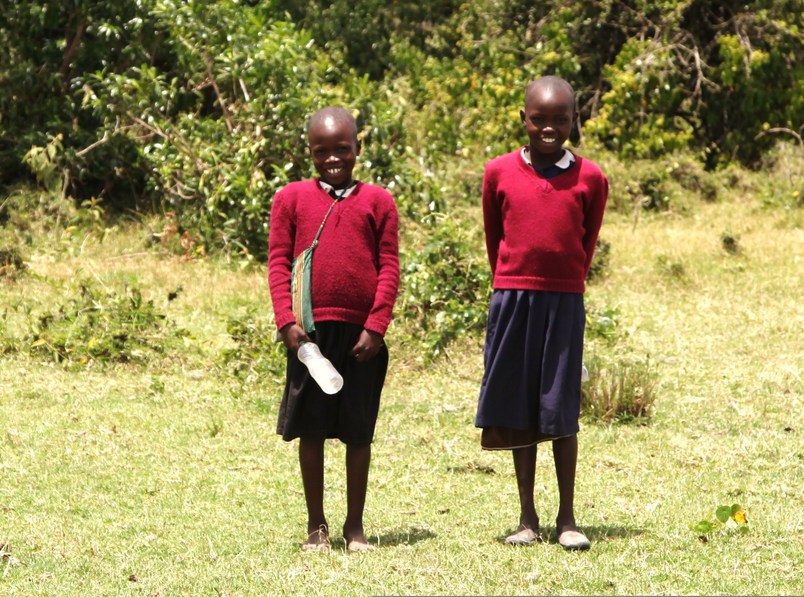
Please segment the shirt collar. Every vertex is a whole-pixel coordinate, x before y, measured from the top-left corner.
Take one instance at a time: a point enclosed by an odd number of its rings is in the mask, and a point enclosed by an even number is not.
[[[326,192],[331,195],[336,194],[339,199],[342,199],[349,196],[355,189],[357,183],[353,181],[351,185],[344,191],[341,189],[335,190],[333,186],[320,179],[319,178],[318,183],[322,189]]]
[[[565,171],[575,162],[575,158],[574,154],[565,148],[562,157],[553,165]],[[521,150],[520,154],[525,162],[530,165],[533,165],[529,157],[529,152],[526,150],[528,146],[524,146]]]

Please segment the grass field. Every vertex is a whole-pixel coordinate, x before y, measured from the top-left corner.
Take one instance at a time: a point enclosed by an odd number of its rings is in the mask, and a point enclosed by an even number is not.
[[[29,257],[30,273],[0,283],[6,336],[22,338],[34,314],[55,311],[77,277],[110,287],[135,285],[172,321],[189,332],[185,351],[135,364],[59,364],[12,350],[0,358],[0,588],[2,595],[303,595],[703,594],[804,595],[804,442],[802,364],[804,232],[783,215],[746,202],[703,204],[687,215],[607,216],[602,235],[612,245],[610,274],[588,290],[588,303],[618,310],[618,350],[648,361],[657,378],[656,409],[648,424],[582,424],[576,503],[578,521],[594,544],[588,553],[567,553],[551,541],[525,548],[510,548],[501,541],[517,524],[517,499],[510,454],[482,452],[472,418],[482,369],[481,338],[463,338],[450,347],[448,355],[429,365],[397,328],[388,337],[393,356],[375,441],[366,516],[368,536],[380,548],[368,554],[347,554],[338,538],[345,511],[344,449],[337,442],[328,443],[326,504],[335,539],[331,554],[302,553],[305,514],[294,444],[283,443],[274,432],[282,381],[278,370],[233,375],[219,357],[231,345],[226,319],[251,313],[265,323],[271,319],[264,269],[241,271],[217,260],[181,261],[146,249],[138,229],[112,231],[103,238],[56,239]],[[558,503],[549,445],[543,447],[537,471],[537,507],[549,537]],[[748,533],[726,526],[702,535],[692,528],[702,519],[713,520],[716,507],[738,503],[746,510]],[[724,233],[738,242],[734,253],[724,249]],[[177,299],[167,302],[167,293],[181,286]]]

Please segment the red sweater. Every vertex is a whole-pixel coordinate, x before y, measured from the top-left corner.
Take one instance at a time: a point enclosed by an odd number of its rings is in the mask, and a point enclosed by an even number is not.
[[[608,196],[608,182],[598,166],[592,161],[576,156],[576,163],[566,171],[549,179],[541,178],[522,157],[521,148],[490,161],[485,168],[482,195],[487,251],[493,275],[493,288],[498,289],[518,289],[578,293],[585,292],[585,279],[590,267]]]
[[[400,276],[398,249],[398,213],[393,199],[389,193],[380,187],[358,182],[355,189],[335,206],[327,221],[313,254],[312,281],[313,316],[316,321],[342,321],[361,325],[366,329],[384,335],[391,320],[393,307],[398,291]],[[278,330],[295,321],[291,308],[290,278],[293,259],[310,245],[333,199],[319,186],[316,179],[289,183],[275,194],[271,211],[269,242],[269,283],[276,323]]]

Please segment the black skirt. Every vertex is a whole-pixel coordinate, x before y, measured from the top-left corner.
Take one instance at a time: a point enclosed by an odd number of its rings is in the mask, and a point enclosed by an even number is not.
[[[572,435],[578,432],[581,395],[581,379],[585,314],[582,294],[518,290],[495,290],[490,303],[484,357],[485,367],[475,424],[484,429],[482,447],[489,449],[508,449],[521,447],[542,441]]]
[[[360,364],[350,353],[363,330],[362,326],[344,322],[325,321],[315,323],[316,329],[310,336],[343,377],[344,385],[337,394],[329,395],[324,393],[310,375],[306,366],[298,360],[295,354],[288,354],[285,388],[280,407],[277,431],[287,442],[299,437],[320,438],[336,438],[348,445],[362,446],[372,443],[379,409],[380,399],[388,364],[388,352],[385,344],[373,359]]]

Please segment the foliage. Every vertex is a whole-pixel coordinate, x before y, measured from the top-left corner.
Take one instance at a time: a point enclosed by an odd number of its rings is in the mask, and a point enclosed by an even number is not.
[[[642,211],[655,212],[675,211],[684,213],[693,205],[701,201],[713,201],[720,198],[722,185],[717,174],[705,171],[702,164],[686,153],[675,153],[653,160],[634,160],[626,163],[606,155],[600,162],[610,181],[610,196],[608,209],[629,213]]]
[[[608,344],[612,344],[619,338],[620,314],[619,308],[606,306],[600,307],[587,300],[586,313],[586,337],[592,339],[600,339],[605,340]]]
[[[699,534],[699,539],[704,543],[708,543],[708,535],[717,529],[735,529],[742,534],[748,533],[749,529],[747,516],[742,506],[738,504],[734,504],[730,506],[726,505],[721,505],[716,508],[714,519],[703,519],[692,527],[695,532]]]
[[[656,262],[656,270],[661,276],[672,282],[678,282],[683,283],[687,281],[688,276],[687,267],[683,259],[673,256],[665,254],[657,255]]]
[[[428,155],[459,155],[481,161],[509,150],[523,139],[519,115],[524,88],[529,80],[548,71],[537,50],[521,44],[516,30],[506,30],[495,12],[489,10],[485,2],[468,2],[433,31],[424,48],[402,41],[393,47],[393,69],[390,76],[401,83],[417,115],[408,122],[418,139],[417,150]]]
[[[432,30],[465,4],[458,0],[440,0],[436,2],[386,2],[382,0],[363,0],[359,2],[344,0],[273,0],[272,5],[277,12],[286,12],[294,23],[309,31],[320,46],[343,56],[347,63],[361,73],[367,74],[373,79],[381,79],[392,64],[394,46],[400,43],[408,43],[420,48],[428,44]]]
[[[723,232],[720,236],[721,246],[725,252],[731,255],[735,255],[742,252],[742,248],[739,241],[739,235],[735,235],[729,232]]]
[[[168,320],[155,306],[153,300],[145,300],[137,287],[126,287],[124,293],[116,293],[110,289],[101,287],[91,279],[78,281],[75,295],[68,297],[56,311],[39,315],[29,312],[27,332],[20,343],[24,350],[37,357],[52,361],[81,365],[108,362],[140,362],[152,357],[187,348],[187,334]]]
[[[0,278],[13,279],[28,268],[17,247],[0,247]]]
[[[87,153],[86,149],[95,144],[98,121],[81,106],[83,75],[103,69],[109,73],[139,63],[159,64],[164,57],[159,53],[158,35],[148,21],[142,18],[142,0],[101,1],[89,0],[35,2],[25,0],[0,4],[0,90],[0,184],[8,184],[29,177],[21,165],[25,154],[34,145],[44,147],[51,140],[61,136],[64,146],[63,167],[67,169],[65,182],[80,199],[101,193],[117,198],[121,205],[130,205],[137,181],[132,144],[121,138],[98,145],[95,150]]]
[[[763,169],[756,178],[756,184],[749,186],[757,189],[761,201],[767,208],[781,208],[785,210],[792,210],[804,207],[804,151],[804,143],[780,143],[776,146],[763,157]]]
[[[776,141],[763,133],[766,128],[799,135],[804,70],[801,59],[804,53],[799,21],[790,15],[801,14],[799,0],[757,0],[740,5],[702,0],[669,0],[661,2],[638,0],[626,3],[599,2],[603,9],[594,19],[604,28],[617,30],[622,44],[597,72],[605,77],[606,87],[597,84],[592,95],[594,101],[600,96],[600,106],[587,124],[588,132],[622,155],[641,157],[655,156],[690,146],[705,150],[709,168],[736,159],[752,164]],[[589,43],[582,36],[579,43]]]
[[[460,229],[450,219],[442,218],[437,226],[428,228],[424,247],[402,248],[401,253],[403,283],[398,301],[398,310],[408,323],[408,327],[429,360],[441,354],[448,343],[457,337],[484,329],[486,319],[488,300],[487,295],[491,280],[487,263],[467,240],[466,232]]]
[[[635,359],[627,356],[623,357],[603,358],[597,356],[586,362],[590,380],[582,386],[582,396],[581,416],[591,421],[607,423],[618,422],[646,422],[651,416],[657,397],[657,373],[649,359]]]
[[[254,308],[242,315],[229,317],[227,321],[227,332],[235,346],[222,350],[219,363],[229,372],[242,379],[251,377],[265,379],[267,375],[278,382],[282,379],[284,371],[285,355],[284,345],[275,339],[276,329],[271,319],[260,315]]]
[[[176,59],[176,67],[168,72],[144,63],[120,74],[101,72],[87,77],[85,102],[105,121],[108,135],[122,134],[138,142],[141,157],[152,174],[149,184],[174,214],[181,231],[187,229],[206,246],[264,256],[271,196],[282,185],[303,175],[304,142],[301,126],[312,108],[327,99],[326,78],[337,74],[327,63],[316,59],[309,37],[295,31],[289,24],[269,20],[265,9],[240,6],[237,2],[219,2],[210,6],[165,0],[152,3],[150,17],[169,34],[164,41]]]
[[[592,282],[602,280],[608,275],[610,264],[611,243],[600,237],[596,240],[596,247],[587,277],[587,282]]]

